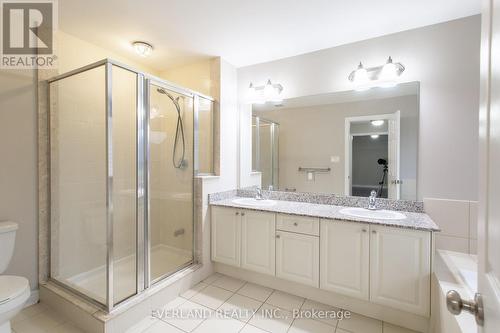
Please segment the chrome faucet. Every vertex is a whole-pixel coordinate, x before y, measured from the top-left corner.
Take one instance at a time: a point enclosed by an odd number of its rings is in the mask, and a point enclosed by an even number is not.
[[[369,200],[368,209],[373,210],[377,209],[376,208],[376,202],[377,192],[374,190],[372,190],[370,194]]]
[[[260,187],[258,187],[256,188],[256,192],[255,199],[258,200],[263,200],[262,193],[262,191]]]

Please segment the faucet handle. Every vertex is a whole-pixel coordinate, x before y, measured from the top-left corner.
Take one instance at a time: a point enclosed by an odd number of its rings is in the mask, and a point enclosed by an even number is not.
[[[377,193],[375,190],[373,190],[370,192],[370,196],[372,197],[376,197]]]

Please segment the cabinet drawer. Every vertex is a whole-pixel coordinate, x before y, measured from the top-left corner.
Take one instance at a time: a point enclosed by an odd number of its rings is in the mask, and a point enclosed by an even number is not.
[[[311,235],[319,236],[319,218],[307,217],[290,215],[282,214],[277,214],[277,223],[276,227],[280,230],[293,232]]]

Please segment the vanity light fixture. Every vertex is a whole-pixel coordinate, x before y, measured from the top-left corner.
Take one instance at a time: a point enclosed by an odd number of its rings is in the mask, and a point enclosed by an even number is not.
[[[385,64],[381,66],[367,68],[363,67],[362,63],[360,62],[357,69],[352,71],[348,77],[349,81],[355,84],[358,91],[365,90],[375,86],[386,87],[394,87],[397,83],[397,78],[404,72],[405,68],[403,64],[399,63],[394,63],[392,57],[389,56]]]
[[[283,86],[278,83],[272,83],[270,79],[268,79],[265,85],[259,86],[255,86],[251,82],[249,86],[248,97],[248,103],[253,104],[262,104],[270,102],[280,104],[283,100],[282,96],[281,94],[283,90]]]
[[[375,126],[379,127],[377,126],[382,126],[384,124],[384,120],[371,120],[371,125]]]
[[[136,53],[142,57],[146,57],[150,55],[151,54],[153,50],[153,46],[151,44],[141,41],[136,41],[132,43],[132,45]]]

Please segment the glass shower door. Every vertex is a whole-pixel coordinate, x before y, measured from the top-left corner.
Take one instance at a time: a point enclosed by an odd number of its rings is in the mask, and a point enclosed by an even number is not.
[[[149,86],[150,95],[149,108],[149,196],[149,244],[150,282],[152,283],[192,263],[193,259],[193,177],[194,173],[193,142],[193,118],[194,110],[192,97],[168,89],[152,83]]]
[[[136,129],[137,73],[106,63],[57,80],[50,83],[50,201],[51,205],[50,252],[50,278],[97,302],[110,307],[137,293],[136,199],[137,195],[136,144]]]

